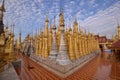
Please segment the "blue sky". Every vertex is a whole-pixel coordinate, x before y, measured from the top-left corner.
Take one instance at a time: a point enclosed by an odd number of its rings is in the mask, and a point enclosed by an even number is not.
[[[56,22],[58,26],[60,8],[64,8],[65,24],[67,26],[73,25],[74,17],[76,17],[81,29],[88,31],[93,32],[97,34],[99,33],[101,35],[106,35],[109,37],[116,34],[117,30],[117,22],[116,20],[117,18],[120,24],[120,0],[5,0],[5,5],[6,11],[4,15],[4,24],[6,25],[7,21],[9,26],[13,23],[15,24],[15,29],[16,39],[17,37],[19,32],[22,31],[22,39],[29,33],[35,33],[36,31],[36,29],[40,29],[45,27],[45,21],[46,13],[48,13],[49,20],[50,24],[49,25],[53,23],[54,17],[55,15],[56,17]],[[1,3],[1,0],[0,1]]]

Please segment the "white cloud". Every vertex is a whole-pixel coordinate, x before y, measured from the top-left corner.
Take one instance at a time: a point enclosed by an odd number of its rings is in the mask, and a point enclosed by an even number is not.
[[[94,4],[96,0],[89,0],[90,5],[91,4]]]
[[[88,5],[91,7],[97,7],[98,5],[96,2],[96,0],[88,0]]]
[[[95,32],[96,33],[100,33],[101,35],[105,35],[104,34],[108,36],[112,35],[113,33],[115,35],[117,33],[115,33],[117,26],[116,22],[116,18],[119,18],[119,23],[120,21],[120,1],[118,2],[112,6],[104,10],[101,10],[94,15],[89,17],[83,21],[81,25],[85,27],[83,28],[86,28],[90,30],[91,31]]]
[[[81,0],[79,4],[81,6],[83,6],[85,4],[84,0]]]

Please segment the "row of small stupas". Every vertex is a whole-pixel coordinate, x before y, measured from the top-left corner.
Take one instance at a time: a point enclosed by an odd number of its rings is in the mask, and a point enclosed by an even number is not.
[[[2,5],[0,7],[0,73],[3,69],[4,71],[4,66],[9,63],[9,62],[14,60],[15,59],[14,56],[14,30],[13,26],[12,26],[10,31],[9,32],[8,26],[7,24],[5,31],[4,29],[4,25],[3,20],[5,9],[4,4],[4,0],[2,0]]]
[[[76,19],[75,19],[74,23],[73,28],[66,28],[65,30],[64,21],[64,15],[62,10],[59,15],[59,25],[57,30],[56,26],[56,22],[54,18],[54,24],[48,28],[49,27],[49,23],[48,16],[46,16],[45,26],[45,30],[40,32],[34,39],[35,41],[34,48],[35,46],[35,55],[40,56],[44,58],[46,58],[55,59],[59,61],[59,59],[67,58],[67,56],[70,60],[74,60],[79,59],[79,58],[88,54],[90,54],[94,52],[99,51],[99,45],[98,40],[95,39],[94,34],[90,33],[88,33],[88,34],[82,31],[83,30],[78,30],[78,23]],[[26,41],[27,40],[29,36],[28,35],[24,41]]]
[[[114,37],[113,38],[114,41],[110,48],[111,49],[114,51],[116,58],[116,59],[120,61],[120,26],[118,21],[117,31],[117,35]]]
[[[113,38],[109,39],[105,36],[103,36],[95,35],[95,37],[99,42],[99,46],[103,48],[103,50],[105,50],[111,48],[113,43],[114,43],[119,40],[120,40],[120,26],[118,20],[117,23],[117,34],[116,35],[112,35],[112,37]]]

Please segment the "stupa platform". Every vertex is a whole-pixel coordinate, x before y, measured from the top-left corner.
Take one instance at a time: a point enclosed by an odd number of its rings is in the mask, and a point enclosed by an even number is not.
[[[30,55],[32,56],[30,57],[33,61],[47,69],[52,72],[63,78],[64,78],[70,75],[76,71],[88,62],[98,55],[98,52],[93,52],[95,53],[92,53],[88,55],[84,56],[77,60],[73,61],[71,61],[71,63],[67,65],[62,65],[56,64],[58,63],[54,60],[50,60],[49,58],[47,59],[43,59],[42,57],[34,55]]]

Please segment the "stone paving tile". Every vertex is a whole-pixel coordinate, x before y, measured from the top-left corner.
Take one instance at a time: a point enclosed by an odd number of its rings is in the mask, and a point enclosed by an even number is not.
[[[120,80],[119,76],[120,76],[119,74],[120,70],[120,64],[116,62],[112,62],[108,61],[103,58],[100,57],[102,56],[99,56],[95,58],[88,63],[77,71],[71,75],[67,77],[68,80],[72,80],[70,78],[74,76],[75,74],[77,78],[77,76],[78,76],[82,78],[87,77],[93,80],[110,80],[115,79],[116,80]],[[84,75],[79,75],[82,74]],[[89,74],[86,74],[87,73]]]

